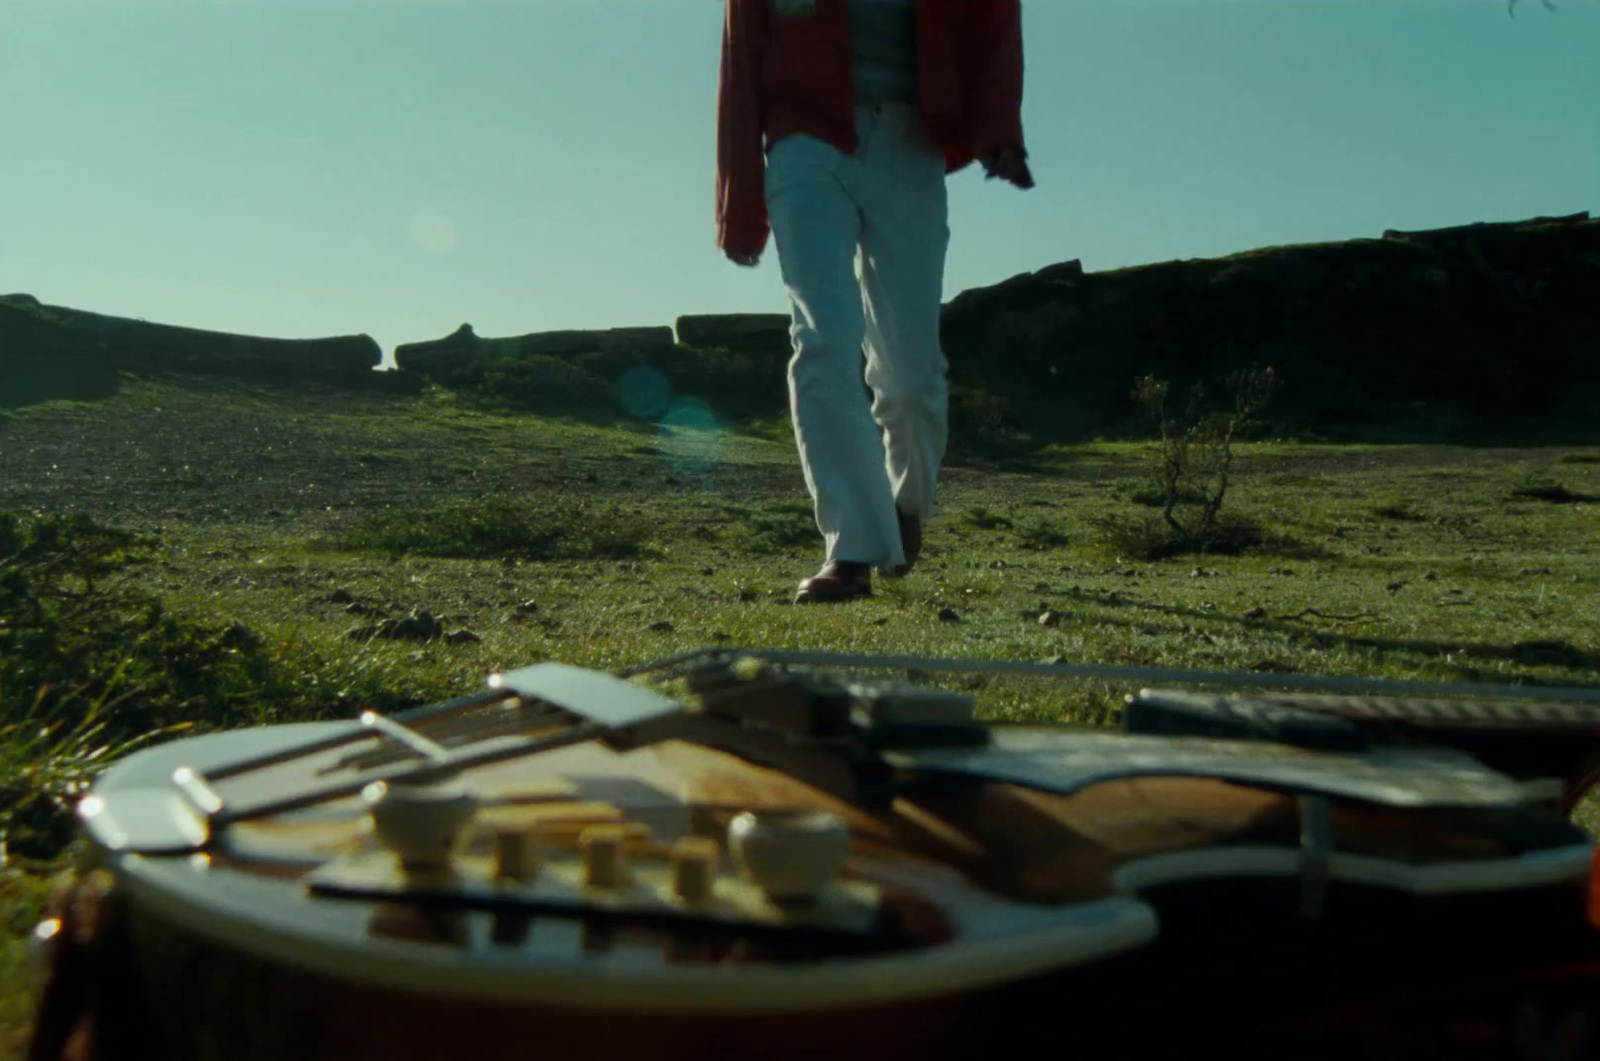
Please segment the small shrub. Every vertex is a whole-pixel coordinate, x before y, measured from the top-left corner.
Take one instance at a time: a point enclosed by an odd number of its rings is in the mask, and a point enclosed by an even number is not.
[[[1138,379],[1132,396],[1159,427],[1160,441],[1151,461],[1152,493],[1160,499],[1161,519],[1168,531],[1161,536],[1181,552],[1224,551],[1237,548],[1235,539],[1248,520],[1223,521],[1220,514],[1233,478],[1233,441],[1270,400],[1277,381],[1272,368],[1258,368],[1235,373],[1228,379],[1232,407],[1222,410],[1209,409],[1203,385],[1193,386],[1183,412],[1175,414],[1168,410],[1169,384],[1150,375]]]
[[[516,559],[532,561],[636,558],[648,552],[649,527],[640,516],[580,501],[559,509],[530,506],[495,496],[475,501],[450,503],[423,510],[386,510],[365,516],[337,541],[341,548],[471,559]]]

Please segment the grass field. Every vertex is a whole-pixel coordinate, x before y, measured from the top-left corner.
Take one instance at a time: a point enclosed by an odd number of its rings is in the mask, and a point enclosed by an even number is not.
[[[1305,445],[1265,442],[1242,444],[1228,512],[1257,521],[1268,544],[1240,555],[1134,560],[1115,544],[1148,519],[1147,444],[1118,442],[1055,448],[994,464],[954,463],[917,572],[847,607],[794,607],[793,588],[821,559],[792,445],[781,422],[734,434],[702,421],[669,427],[640,422],[609,425],[489,412],[436,389],[414,396],[223,384],[129,383],[106,402],[33,406],[0,419],[0,509],[28,521],[76,512],[145,537],[142,562],[106,573],[103,586],[161,603],[171,637],[226,664],[208,684],[133,668],[105,691],[104,741],[126,740],[155,725],[209,727],[349,714],[366,702],[389,708],[474,688],[489,670],[548,658],[609,669],[716,643],[1038,661],[1051,660],[1502,682],[1600,684],[1600,450]],[[0,879],[0,1058],[17,1051],[23,1012],[21,934],[34,918],[55,853],[46,844],[25,857],[14,854]],[[969,681],[989,717],[1110,722],[1129,688],[1101,682]],[[77,745],[32,741],[31,690],[0,688],[0,764],[17,774]],[[447,636],[419,642],[379,636],[386,620],[430,621]],[[26,781],[0,777],[0,799],[24,801]]]

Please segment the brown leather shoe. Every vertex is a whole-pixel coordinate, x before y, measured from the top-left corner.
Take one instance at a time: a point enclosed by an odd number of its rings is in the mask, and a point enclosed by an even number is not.
[[[837,603],[871,596],[871,583],[870,564],[845,561],[828,561],[817,574],[800,582],[794,603]]]
[[[909,573],[919,557],[922,543],[921,518],[896,509],[905,563],[883,569],[881,573],[887,578],[899,578]]]

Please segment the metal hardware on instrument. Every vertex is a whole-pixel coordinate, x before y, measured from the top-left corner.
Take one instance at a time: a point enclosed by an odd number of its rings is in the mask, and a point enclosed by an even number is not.
[[[454,783],[404,784],[379,781],[367,786],[362,793],[363,802],[367,805],[375,834],[381,843],[395,855],[401,867],[408,870],[432,870],[446,867],[462,831],[476,813],[478,800]]]
[[[728,828],[729,848],[744,874],[774,902],[811,903],[837,875],[845,859],[849,841],[848,827],[838,816],[821,812],[762,814],[744,812],[734,819]]]

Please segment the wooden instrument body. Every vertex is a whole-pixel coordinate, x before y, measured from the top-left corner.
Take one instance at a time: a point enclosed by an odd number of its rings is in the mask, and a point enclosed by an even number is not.
[[[458,778],[480,801],[475,826],[456,848],[454,884],[411,879],[393,895],[327,888],[340,866],[380,857],[362,801],[351,796],[232,823],[189,852],[153,853],[117,843],[116,820],[160,802],[179,766],[202,772],[329,737],[342,723],[237,730],[151,748],[112,768],[90,793],[109,811],[89,828],[117,882],[118,941],[110,966],[139,996],[101,1052],[242,1059],[712,1057],[958,1058],[979,1056],[1003,1041],[1012,1057],[1107,1054],[1241,1035],[1272,1019],[1533,965],[1590,960],[1598,953],[1584,914],[1591,846],[1550,808],[1525,801],[1511,780],[1451,755],[1328,756],[1276,745],[1090,734],[1064,728],[1002,729],[985,747],[899,755],[894,799],[862,807],[811,781],[705,745],[673,739],[620,751],[598,740],[468,769]],[[496,832],[537,830],[553,859],[573,857],[583,828],[632,823],[632,857],[642,866],[685,836],[720,838],[737,813],[822,810],[847,822],[852,839],[844,874],[881,897],[871,931],[809,931],[799,922],[736,923],[639,911],[599,888],[578,908],[550,905],[486,873]],[[368,769],[396,753],[377,733],[364,742],[278,762],[217,785],[230,804]],[[729,888],[738,874],[724,851],[717,872]]]

